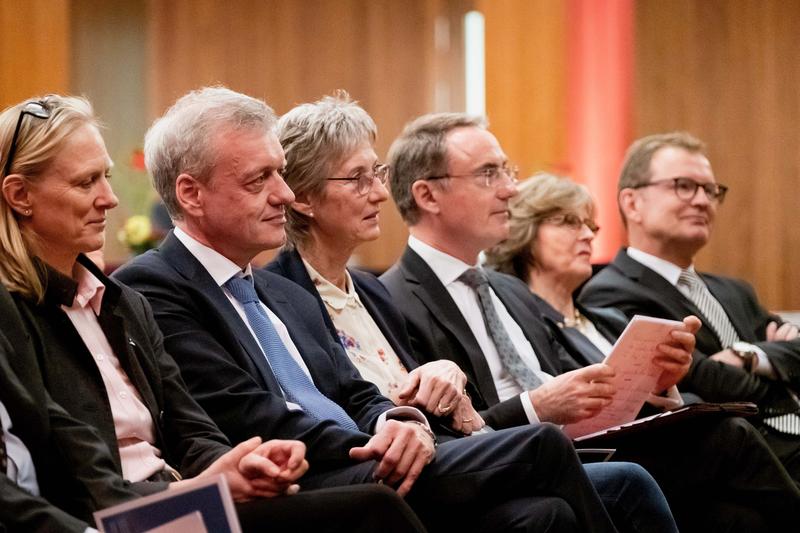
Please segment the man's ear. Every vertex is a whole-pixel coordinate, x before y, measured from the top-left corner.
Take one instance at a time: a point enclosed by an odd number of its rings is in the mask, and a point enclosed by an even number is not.
[[[7,204],[18,214],[24,216],[30,216],[33,206],[28,181],[18,174],[10,174],[3,179],[2,186],[2,193]]]
[[[418,209],[426,213],[437,214],[441,212],[441,206],[439,196],[439,192],[434,185],[427,180],[417,180],[412,184],[411,191]]]
[[[183,173],[178,176],[175,185],[175,191],[177,202],[180,207],[182,212],[193,217],[201,217],[203,214],[203,195],[207,186],[202,184],[189,174]]]
[[[636,190],[629,188],[625,188],[618,192],[618,202],[621,212],[628,223],[632,222],[637,223],[641,221],[641,211],[642,207],[641,202],[640,195],[638,195]]]

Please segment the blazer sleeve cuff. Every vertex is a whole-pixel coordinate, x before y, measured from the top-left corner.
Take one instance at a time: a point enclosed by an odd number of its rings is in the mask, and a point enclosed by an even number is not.
[[[376,422],[375,433],[379,433],[388,420],[411,421],[418,422],[424,426],[430,431],[431,429],[429,422],[422,412],[416,408],[408,406],[400,406],[389,409],[381,414]]]

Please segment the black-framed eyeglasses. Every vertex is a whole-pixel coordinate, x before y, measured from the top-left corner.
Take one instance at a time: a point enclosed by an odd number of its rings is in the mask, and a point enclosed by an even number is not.
[[[15,154],[17,150],[17,146],[18,138],[24,116],[29,115],[42,119],[48,119],[50,116],[50,111],[44,101],[32,101],[27,103],[21,108],[20,112],[13,135],[3,172],[4,177],[10,174],[10,172]]]
[[[556,226],[564,227],[574,231],[578,231],[585,225],[592,233],[597,234],[600,228],[592,218],[584,218],[572,213],[561,213],[543,218],[542,222],[550,223]]]
[[[350,177],[341,177],[327,178],[328,181],[345,181],[354,182],[356,185],[356,190],[359,195],[367,194],[371,189],[376,178],[379,180],[382,185],[385,185],[387,181],[389,170],[389,165],[385,164],[377,164],[373,167],[371,172],[362,172]]]
[[[431,176],[424,179],[435,180],[449,178],[482,178],[479,182],[485,187],[489,188],[496,187],[501,181],[501,176],[507,178],[515,186],[518,182],[519,168],[515,165],[506,165],[500,166],[492,166],[481,169],[472,173],[459,175],[453,175],[449,174],[437,176]]]
[[[709,200],[722,203],[728,190],[727,186],[715,183],[701,183],[691,178],[685,177],[676,177],[657,180],[631,187],[635,189],[671,183],[673,189],[678,198],[687,202],[693,200],[699,188],[702,188]]]

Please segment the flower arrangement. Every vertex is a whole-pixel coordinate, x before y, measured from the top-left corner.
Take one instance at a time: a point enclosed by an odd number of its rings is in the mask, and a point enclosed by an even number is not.
[[[150,218],[144,215],[135,215],[128,218],[118,232],[117,237],[120,242],[137,255],[157,246],[163,236],[155,233]]]
[[[157,246],[164,235],[164,231],[156,228],[149,216],[141,213],[147,213],[152,207],[154,200],[154,193],[147,181],[147,175],[144,163],[144,156],[141,149],[134,149],[127,158],[118,158],[125,162],[114,167],[114,189],[120,199],[122,218],[118,220],[117,240],[130,252],[137,255]]]

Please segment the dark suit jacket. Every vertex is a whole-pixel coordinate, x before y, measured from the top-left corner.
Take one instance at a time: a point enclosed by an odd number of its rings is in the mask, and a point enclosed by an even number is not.
[[[90,260],[82,256],[78,260],[104,283],[106,288],[98,321],[122,367],[138,391],[155,424],[155,446],[161,450],[163,458],[185,477],[194,477],[230,448],[227,440],[189,394],[174,361],[163,349],[163,339],[145,299],[130,289],[105,277]],[[72,303],[76,287],[75,281],[49,269],[45,301],[40,304],[15,296],[18,307],[36,344],[42,376],[46,387],[52,398],[73,416],[95,428],[111,450],[118,473],[122,473],[113,418],[104,382],[91,354],[60,305]],[[137,483],[143,491],[160,490],[163,483]]]
[[[256,434],[269,438],[299,439],[306,443],[312,471],[349,464],[348,449],[366,443],[380,414],[395,405],[380,394],[374,385],[362,379],[347,357],[342,347],[331,338],[316,300],[303,289],[287,279],[262,270],[254,270],[254,281],[259,298],[285,323],[319,390],[344,408],[364,433],[347,430],[330,421],[320,422],[301,411],[289,410],[277,381],[256,341],[223,292],[206,270],[174,235],[170,234],[159,248],[139,257],[115,273],[115,277],[142,293],[151,303],[158,323],[164,333],[167,350],[175,357],[193,394],[231,440],[237,442]]]
[[[712,360],[707,357],[724,348],[711,328],[705,323],[696,336],[696,350],[691,368],[680,384],[682,390],[696,393],[706,401],[754,401],[763,408],[783,404],[786,397],[784,384],[800,391],[800,340],[785,342],[765,342],[765,326],[772,320],[782,323],[780,318],[767,312],[760,306],[752,288],[742,281],[709,274],[700,274],[710,291],[721,303],[742,340],[756,344],[766,352],[781,381],[776,382]],[[617,307],[629,317],[638,314],[680,320],[691,314],[703,317],[696,307],[660,275],[628,256],[624,248],[618,253],[613,262],[588,281],[579,295],[579,300],[583,305],[597,307]]]
[[[19,487],[4,474],[0,472],[0,530],[32,532],[37,531],[66,531],[83,532],[92,519],[91,512],[134,498],[138,495],[117,473],[110,451],[94,429],[73,418],[51,400],[44,389],[30,336],[20,320],[12,300],[4,287],[0,284],[0,315],[3,319],[0,334],[0,399],[10,415],[13,433],[22,440],[32,456],[42,497],[35,497]]]
[[[496,428],[510,427],[529,423],[518,396],[500,402],[487,362],[471,330],[445,288],[428,265],[416,252],[407,247],[399,261],[380,278],[405,318],[415,355],[427,361],[450,358],[465,372],[474,391],[473,402],[489,425]],[[555,375],[581,367],[555,341],[530,302],[531,295],[528,287],[517,278],[487,270],[490,285],[520,327],[536,353],[544,372]]]
[[[415,369],[419,364],[411,355],[411,347],[404,318],[394,305],[388,292],[373,274],[348,267],[355,291],[371,316],[407,370]],[[283,250],[264,268],[268,271],[282,276],[298,284],[315,297],[323,314],[326,325],[335,341],[339,341],[338,334],[325,306],[308,273],[297,250]]]

